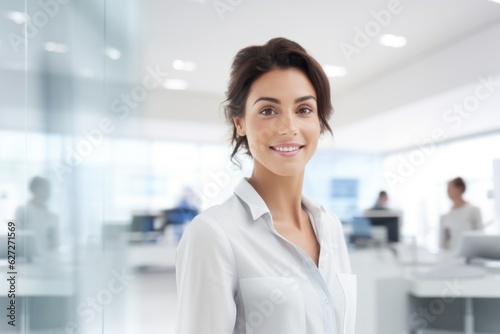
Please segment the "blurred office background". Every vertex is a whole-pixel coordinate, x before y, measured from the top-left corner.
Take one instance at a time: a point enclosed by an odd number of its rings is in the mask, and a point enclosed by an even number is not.
[[[225,199],[241,177],[249,175],[252,161],[242,156],[241,170],[229,162],[229,128],[224,122],[222,104],[233,55],[244,46],[263,43],[279,35],[299,42],[324,66],[331,81],[334,111],[331,123],[335,135],[322,138],[318,152],[307,167],[304,192],[341,218],[349,235],[351,221],[373,205],[380,189],[388,191],[390,207],[399,212],[399,241],[437,254],[439,218],[452,207],[446,192],[447,181],[459,175],[467,181],[466,199],[481,209],[486,233],[500,233],[500,61],[500,2],[491,0],[395,1],[320,1],[132,0],[51,0],[29,1],[0,0],[0,227],[2,272],[7,272],[6,237],[10,221],[17,226],[17,309],[16,328],[0,322],[1,333],[174,333],[176,305],[174,261],[176,245],[186,224],[197,212]],[[394,289],[394,301],[360,310],[359,333],[398,334],[415,329],[410,319],[397,305],[407,305],[408,291]],[[376,320],[382,307],[398,323],[387,330]],[[36,196],[35,176],[45,188],[37,210],[29,207]],[[31,244],[50,237],[50,245],[33,252]],[[7,285],[1,284],[0,307],[5,311]],[[485,319],[482,332],[499,333]],[[446,321],[437,320],[425,326],[446,328]],[[460,314],[462,303],[454,309]],[[450,329],[461,331],[460,324]]]

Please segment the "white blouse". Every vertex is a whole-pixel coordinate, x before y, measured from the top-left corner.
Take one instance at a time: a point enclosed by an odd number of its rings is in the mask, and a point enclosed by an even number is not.
[[[449,212],[441,216],[440,225],[440,247],[451,251],[458,252],[460,245],[462,236],[464,232],[475,230],[483,230],[483,226],[480,209],[479,208],[468,203],[467,203],[461,207],[453,209]]]
[[[264,201],[245,178],[236,187],[234,194],[222,204],[210,208],[196,217],[186,230],[177,250],[176,271],[178,298],[177,334],[306,334],[354,334],[356,305],[356,277],[351,272],[348,254],[341,225],[337,218],[327,213],[324,208],[303,197],[302,204],[309,216],[320,247],[319,263],[318,268],[305,252],[284,238],[274,229],[271,215]]]

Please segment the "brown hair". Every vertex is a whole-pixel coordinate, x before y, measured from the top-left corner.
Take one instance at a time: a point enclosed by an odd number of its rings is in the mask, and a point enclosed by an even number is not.
[[[251,86],[256,79],[265,73],[277,69],[297,68],[302,71],[308,78],[316,91],[318,104],[318,114],[322,133],[326,130],[332,133],[328,121],[333,112],[331,101],[329,81],[321,65],[313,58],[297,43],[284,38],[276,38],[269,40],[264,46],[250,46],[239,51],[235,57],[232,65],[230,78],[224,107],[226,119],[233,127],[231,142],[234,146],[233,150],[230,156],[232,161],[241,147],[245,149],[245,153],[251,156],[246,136],[239,136],[232,117],[243,118],[245,114],[245,105]]]
[[[453,179],[449,182],[454,186],[462,190],[462,192],[463,194],[466,190],[466,185],[464,181],[461,177],[458,177]]]

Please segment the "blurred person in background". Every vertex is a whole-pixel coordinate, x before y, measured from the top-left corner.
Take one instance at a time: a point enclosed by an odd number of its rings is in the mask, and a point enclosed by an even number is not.
[[[178,242],[181,240],[182,236],[187,224],[200,212],[201,206],[201,200],[200,198],[191,187],[187,186],[183,189],[180,199],[176,208],[179,212],[180,219],[177,219],[177,222],[173,224],[175,240]]]
[[[27,257],[35,260],[46,257],[58,248],[58,217],[48,209],[47,204],[51,190],[49,180],[42,177],[34,176],[29,183],[29,189],[32,195],[31,199],[24,205],[17,208],[15,216],[15,221],[18,227],[19,232],[24,234],[24,238],[20,239],[25,241],[26,245],[21,247],[22,251],[26,251]]]
[[[449,197],[452,201],[453,205],[450,211],[442,216],[440,220],[440,248],[443,249],[453,251],[458,251],[461,236],[463,232],[474,230],[483,230],[483,226],[480,209],[477,207],[472,205],[463,199],[463,195],[466,190],[466,185],[464,181],[460,176],[448,182],[447,192]]]
[[[383,191],[380,191],[375,204],[371,209],[372,210],[387,210],[388,208],[388,197],[387,192]]]
[[[275,38],[260,46],[252,46],[240,50],[234,59],[227,96],[226,117],[232,128],[233,159],[240,149],[253,158],[253,170],[250,178],[243,178],[229,199],[204,211],[193,220],[186,230],[177,250],[176,271],[178,298],[177,334],[223,333],[298,334],[354,334],[356,306],[356,277],[352,274],[342,227],[337,217],[329,213],[320,205],[302,196],[305,167],[314,154],[321,134],[331,130],[328,121],[332,113],[329,82],[320,64],[307,53],[299,44],[283,38]]]
[[[191,209],[199,211],[201,208],[201,200],[200,198],[191,187],[187,186],[185,188],[184,186],[179,202],[178,207],[187,209]]]

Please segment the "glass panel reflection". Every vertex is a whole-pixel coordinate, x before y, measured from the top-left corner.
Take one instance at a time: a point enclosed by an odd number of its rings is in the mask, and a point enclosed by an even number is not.
[[[3,273],[9,272],[13,285],[2,276],[0,307],[11,315],[12,323],[0,322],[0,333],[80,333],[125,332],[125,322],[119,321],[125,312],[124,293],[131,278],[126,263],[126,240],[116,236],[124,234],[106,228],[108,219],[118,217],[107,205],[111,187],[124,180],[112,180],[111,143],[119,127],[130,129],[131,124],[112,111],[111,102],[123,94],[129,93],[135,82],[141,82],[137,76],[140,53],[136,52],[141,31],[141,18],[137,14],[138,2],[133,0],[84,1],[50,0],[33,2],[8,0],[1,3],[0,26],[5,37],[0,45],[0,245],[0,265]],[[9,254],[7,248],[9,242],[16,247]],[[133,110],[140,115],[140,104]],[[4,294],[12,286],[12,294]]]

